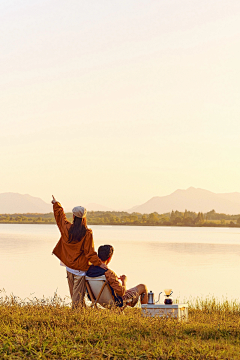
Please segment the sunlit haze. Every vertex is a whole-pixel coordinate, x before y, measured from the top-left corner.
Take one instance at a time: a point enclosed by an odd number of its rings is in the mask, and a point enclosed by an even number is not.
[[[40,197],[50,203],[52,194],[67,207],[78,204],[98,203],[115,209],[125,209],[144,202],[155,196],[166,195],[180,188],[185,189],[192,186],[216,192],[229,192],[240,191],[239,151],[240,113],[239,101],[240,93],[240,0],[234,0],[164,0],[158,1],[126,0],[84,0],[80,1],[44,0],[2,1],[0,5],[1,51],[1,130],[0,134],[1,170],[0,192],[16,192]]]

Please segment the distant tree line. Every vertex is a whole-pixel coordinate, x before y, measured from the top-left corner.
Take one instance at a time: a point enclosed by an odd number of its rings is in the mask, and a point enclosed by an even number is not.
[[[156,212],[149,214],[134,213],[107,211],[108,212],[98,211],[89,211],[87,216],[88,224],[91,225],[130,225],[153,226],[189,226],[222,227],[240,227],[240,215],[229,215],[221,213],[217,213],[213,210],[206,213],[201,212],[197,213],[185,210],[185,212],[173,211],[169,213],[159,214]],[[0,223],[14,223],[37,224],[55,224],[53,213],[46,214],[0,214]],[[72,213],[67,213],[66,215],[69,221],[72,221]]]

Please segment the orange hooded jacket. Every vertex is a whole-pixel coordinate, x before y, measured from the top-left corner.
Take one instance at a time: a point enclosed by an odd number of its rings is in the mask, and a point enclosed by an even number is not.
[[[72,269],[77,270],[87,271],[91,263],[96,266],[100,266],[102,263],[94,249],[93,235],[91,229],[87,229],[86,234],[80,242],[74,243],[69,241],[69,236],[68,232],[72,224],[67,219],[63,209],[60,203],[56,202],[53,206],[54,215],[56,220],[56,222],[61,234],[61,238],[53,250],[53,254],[57,256],[66,266]]]

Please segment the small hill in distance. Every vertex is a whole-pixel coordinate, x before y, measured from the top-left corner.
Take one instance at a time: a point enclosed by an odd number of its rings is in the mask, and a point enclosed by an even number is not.
[[[17,213],[21,214],[28,213],[47,213],[52,212],[52,205],[45,202],[41,199],[27,194],[23,195],[23,194],[9,192],[7,193],[1,193],[0,196],[0,214],[12,214]]]
[[[159,197],[159,196],[151,198],[150,200],[141,205],[132,207],[133,208],[126,210],[130,213],[137,212],[144,214],[149,214],[155,212],[161,214],[166,213],[177,210],[184,213],[185,209],[189,211],[206,213],[214,209],[217,213],[234,214],[240,214],[240,193],[236,192],[232,193],[221,193],[223,194],[214,193],[210,191],[198,188],[191,187],[185,190],[178,189],[170,195]]]

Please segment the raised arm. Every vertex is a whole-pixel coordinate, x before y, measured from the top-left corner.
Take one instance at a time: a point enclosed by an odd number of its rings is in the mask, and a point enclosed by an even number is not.
[[[62,235],[64,235],[67,239],[68,237],[68,231],[71,225],[71,222],[68,221],[65,214],[63,209],[60,203],[56,201],[54,197],[53,198],[52,202],[53,204],[53,210],[55,219],[58,227]]]

